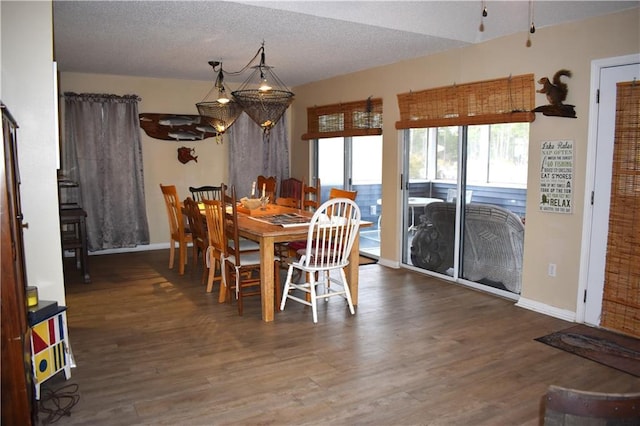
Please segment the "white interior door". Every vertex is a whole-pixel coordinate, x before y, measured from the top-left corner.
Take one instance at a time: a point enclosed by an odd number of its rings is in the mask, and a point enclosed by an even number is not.
[[[584,322],[588,324],[598,326],[600,322],[603,293],[611,191],[611,185],[616,109],[616,86],[618,82],[640,80],[640,64],[636,62],[631,64],[606,66],[602,67],[599,74],[599,102],[598,106],[595,161],[595,169],[593,185],[593,203],[587,281],[584,317]]]

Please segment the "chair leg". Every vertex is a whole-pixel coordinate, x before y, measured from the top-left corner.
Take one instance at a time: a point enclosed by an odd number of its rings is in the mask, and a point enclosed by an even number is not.
[[[312,310],[313,318],[313,322],[317,324],[317,300],[315,274],[309,274],[309,281]]]
[[[282,292],[282,294],[280,306],[280,310],[284,310],[287,298],[287,296],[290,290],[290,286],[292,278],[293,270],[294,266],[290,264],[288,270],[284,288]]]
[[[280,262],[275,260],[274,265],[274,307],[276,311],[279,311],[279,303],[281,298],[281,294],[280,271]]]
[[[236,284],[237,288],[238,295],[237,298],[237,303],[239,316],[243,316],[243,289],[240,280],[238,280]],[[240,272],[236,271],[236,275]]]
[[[186,242],[180,242],[179,247],[179,258],[180,262],[179,267],[179,275],[184,275],[185,266],[187,262],[187,255],[186,250],[187,252]]]
[[[210,266],[207,270],[207,283],[206,292],[211,293],[213,289],[213,284],[216,279],[216,272],[219,265],[219,260],[213,257],[210,261]],[[220,273],[224,272],[220,268]],[[221,281],[221,278],[218,279]]]
[[[225,262],[224,267],[221,262],[221,269],[220,267],[221,276],[220,280],[221,280],[218,303],[223,303],[230,302],[230,294],[231,294],[229,286],[231,276],[228,272],[228,266]],[[222,274],[225,275],[223,280]]]
[[[196,245],[195,242],[192,247],[193,251],[193,264],[192,275],[196,268],[196,267],[198,263],[198,257],[199,249]]]
[[[173,269],[174,265],[175,257],[175,245],[176,241],[172,239],[171,238],[170,245],[170,250],[169,265],[169,269]]]
[[[349,286],[347,282],[346,275],[343,269],[340,269],[341,279],[342,277],[342,283],[347,301],[349,306],[350,313],[353,315],[355,314],[354,306],[353,305]]]

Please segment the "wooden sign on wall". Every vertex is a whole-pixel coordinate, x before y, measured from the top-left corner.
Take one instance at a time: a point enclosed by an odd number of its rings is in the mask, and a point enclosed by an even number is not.
[[[539,205],[540,211],[546,212],[567,213],[572,213],[572,197],[574,168],[573,164],[574,160],[574,149],[573,141],[567,140],[562,141],[543,141],[541,149],[540,190],[540,201]]]

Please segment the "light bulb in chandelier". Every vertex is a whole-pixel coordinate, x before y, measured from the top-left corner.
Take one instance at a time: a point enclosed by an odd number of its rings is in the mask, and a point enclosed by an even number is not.
[[[487,17],[488,15],[487,8],[485,5],[483,8],[482,15],[483,17]]]
[[[266,78],[267,77],[263,78],[259,87],[259,90],[263,92],[265,92],[271,90],[272,88],[269,84]]]
[[[534,34],[536,30],[535,27],[534,23],[532,21],[531,23],[529,32],[532,34]]]
[[[224,88],[220,88],[218,94],[218,98],[215,100],[219,103],[224,105],[230,102],[230,100],[225,91]]]

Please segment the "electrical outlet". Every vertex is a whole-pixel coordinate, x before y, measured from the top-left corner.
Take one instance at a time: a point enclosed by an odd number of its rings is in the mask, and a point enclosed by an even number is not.
[[[548,268],[548,275],[552,277],[555,277],[556,275],[556,264],[552,263],[549,263]]]
[[[370,215],[375,216],[376,214],[376,207],[375,205],[371,205],[370,208]]]

